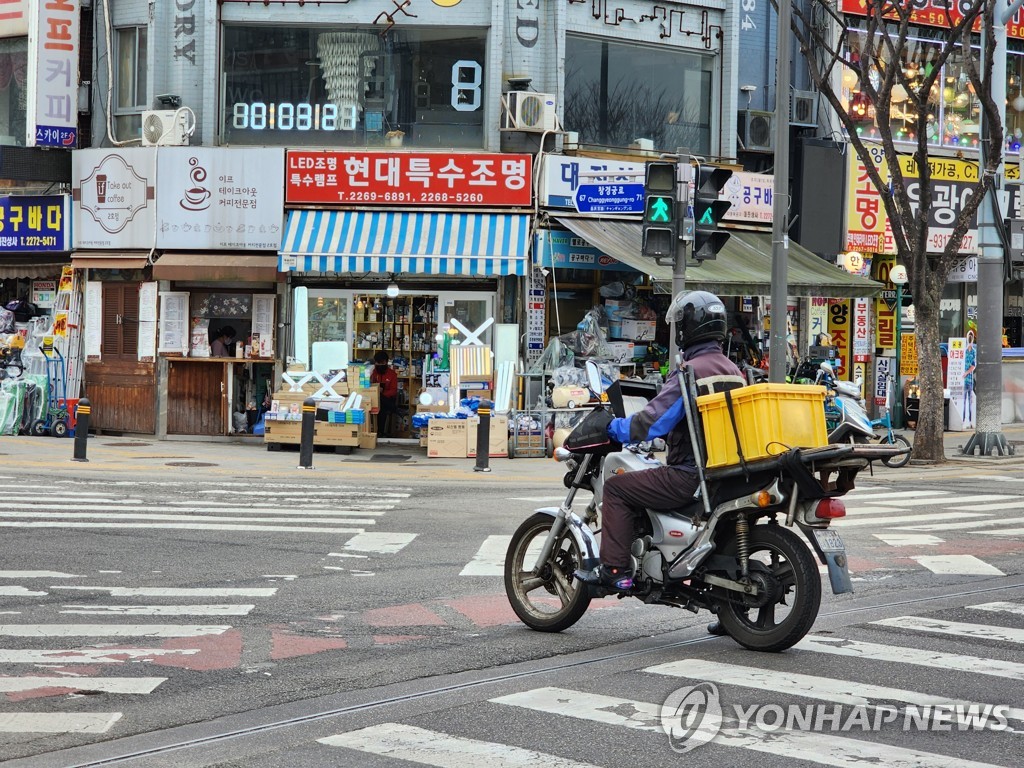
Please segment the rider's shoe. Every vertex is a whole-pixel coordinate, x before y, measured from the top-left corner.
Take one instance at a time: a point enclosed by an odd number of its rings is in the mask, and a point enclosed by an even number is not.
[[[708,624],[706,629],[709,634],[716,636],[725,636],[729,634],[718,619]]]
[[[578,570],[574,574],[576,578],[587,584],[606,588],[614,591],[625,592],[633,588],[633,573],[631,568],[607,566],[603,564],[595,568],[586,571]]]

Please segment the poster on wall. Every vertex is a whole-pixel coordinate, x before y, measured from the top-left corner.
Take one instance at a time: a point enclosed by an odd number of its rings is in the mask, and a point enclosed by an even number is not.
[[[41,308],[49,308],[54,306],[56,298],[56,294],[57,280],[34,280],[31,284],[30,302]]]
[[[79,248],[138,250],[153,248],[156,223],[155,195],[156,153],[153,149],[121,148],[117,149],[85,149],[72,152],[72,186],[74,247]]]
[[[158,352],[188,355],[189,339],[189,300],[190,294],[186,292],[162,292],[160,296],[160,312]]]
[[[244,249],[278,251],[281,245],[284,197],[284,148],[268,148],[164,147],[157,150],[157,248],[186,250]]]
[[[86,320],[84,342],[86,363],[98,362],[101,360],[102,325],[102,292],[103,284],[98,281],[87,281],[85,288],[85,295],[84,299]]]
[[[966,431],[974,429],[975,417],[975,403],[973,383],[973,373],[968,375],[967,370],[973,363],[968,361],[968,340],[962,336],[948,339],[947,377],[946,381],[949,392],[949,430],[954,431]]]

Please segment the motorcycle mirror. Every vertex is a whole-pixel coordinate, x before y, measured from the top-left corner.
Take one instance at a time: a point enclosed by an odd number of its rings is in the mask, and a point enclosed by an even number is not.
[[[603,393],[603,387],[599,370],[596,364],[592,361],[587,361],[585,365],[589,387],[597,396]]]

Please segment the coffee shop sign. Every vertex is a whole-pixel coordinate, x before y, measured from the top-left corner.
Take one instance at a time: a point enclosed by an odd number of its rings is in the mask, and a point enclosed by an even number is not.
[[[101,228],[112,234],[119,233],[130,223],[137,213],[147,207],[152,188],[121,155],[112,154],[106,156],[81,183],[81,187],[74,191],[80,194],[81,209],[88,213]]]

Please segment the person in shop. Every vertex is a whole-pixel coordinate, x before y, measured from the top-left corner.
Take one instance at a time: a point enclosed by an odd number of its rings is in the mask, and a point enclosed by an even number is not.
[[[590,570],[576,572],[575,576],[585,583],[597,585],[614,592],[628,592],[634,584],[631,550],[636,516],[645,508],[666,511],[676,510],[696,493],[699,480],[678,378],[680,370],[676,369],[669,376],[659,393],[640,411],[629,417],[613,419],[607,430],[609,437],[623,444],[664,438],[667,444],[666,465],[643,471],[613,475],[606,480],[602,508],[602,535],[599,566]],[[715,377],[715,390],[742,386],[746,383],[739,369],[722,351],[728,331],[727,314],[723,303],[716,295],[702,291],[679,293],[666,313],[666,322],[675,323],[677,342],[686,366],[693,370],[700,387],[703,379]],[[712,634],[723,634],[722,626],[716,621],[707,627]]]
[[[374,357],[374,369],[370,377],[371,384],[380,384],[380,407],[379,412],[380,422],[379,431],[381,437],[388,437],[392,436],[394,418],[397,411],[398,389],[398,377],[396,372],[389,364],[389,358],[387,353],[379,350]]]
[[[211,345],[211,356],[216,358],[219,357],[231,357],[230,346],[236,335],[235,329],[231,326],[225,326],[219,329],[217,336],[213,341]]]

